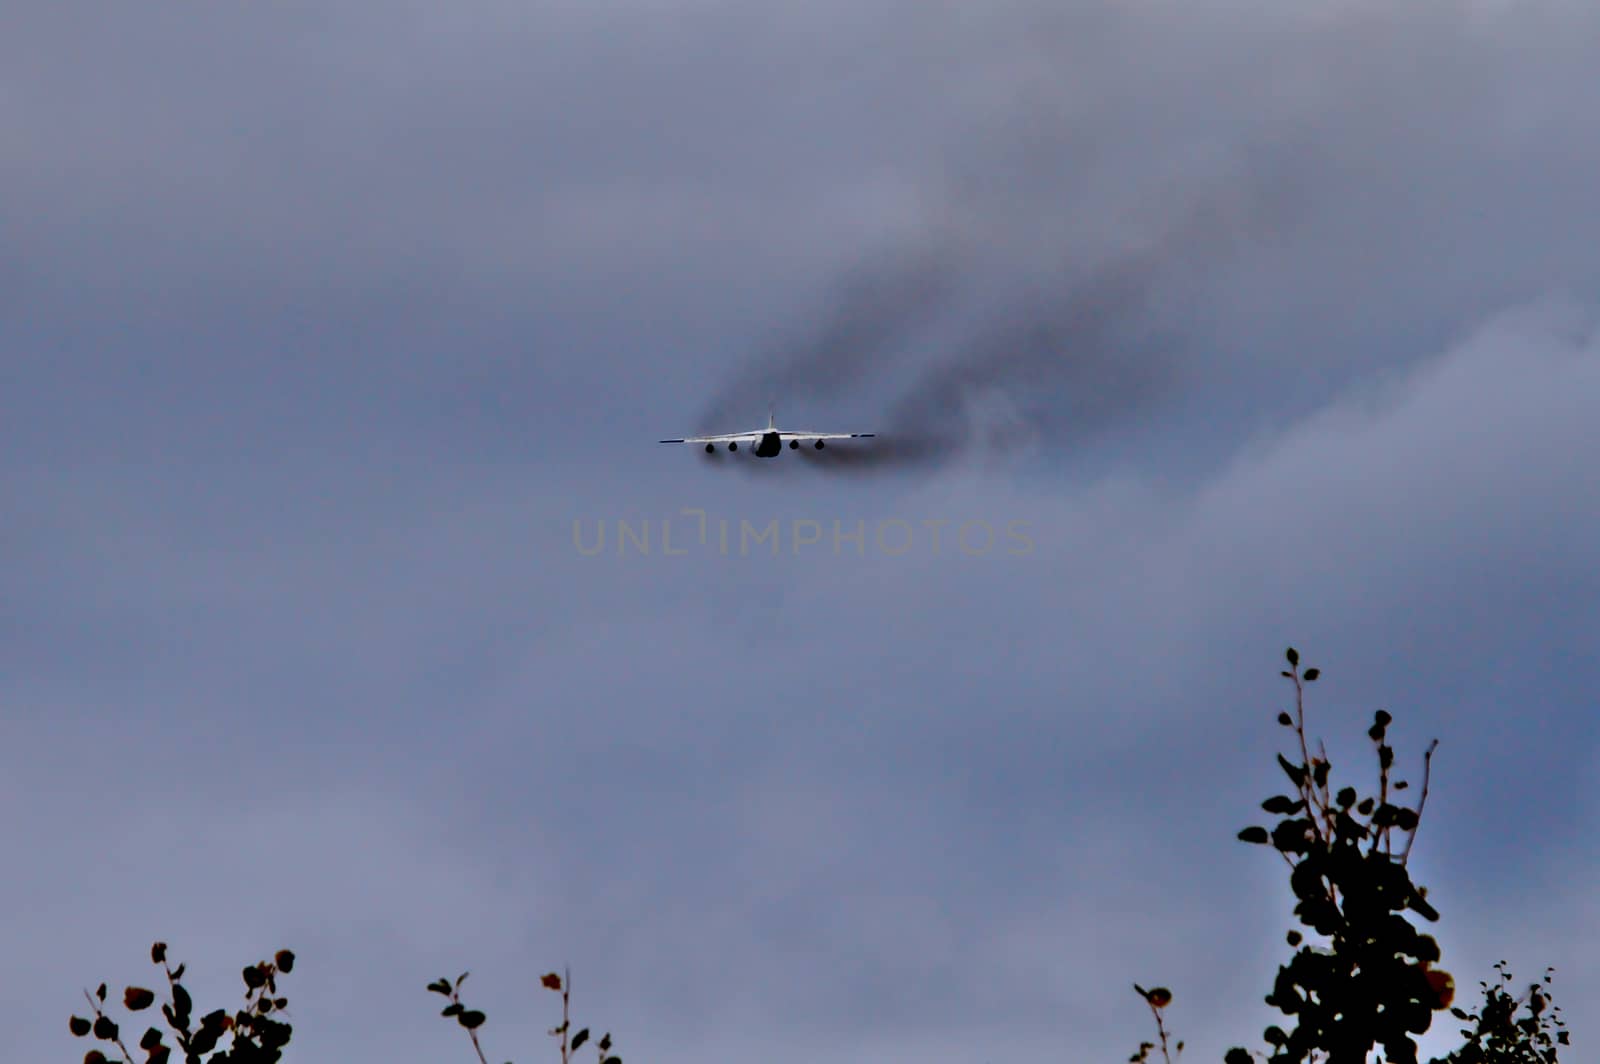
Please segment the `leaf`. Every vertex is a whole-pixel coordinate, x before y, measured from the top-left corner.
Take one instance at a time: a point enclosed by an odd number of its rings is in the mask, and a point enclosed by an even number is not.
[[[139,1044],[141,1049],[149,1050],[153,1049],[161,1044],[162,1032],[157,1028],[150,1026],[142,1037]]]
[[[1293,720],[1287,712],[1280,712],[1277,717],[1277,720],[1280,725],[1287,726],[1293,726]]]
[[[442,979],[427,985],[427,990],[447,996],[452,992],[448,981]]]
[[[463,1012],[465,1008],[461,1003],[457,1002],[445,1007],[441,1012],[441,1016],[447,1017],[457,1015]]]
[[[144,988],[130,986],[124,989],[124,1007],[131,1011],[141,1011],[150,1007],[156,1000],[153,992]]]
[[[1286,658],[1291,666],[1297,666],[1299,662],[1299,656],[1297,650],[1290,646],[1286,651]]]
[[[1301,933],[1295,930],[1289,930],[1286,935],[1286,942],[1292,947],[1297,947],[1303,939]]]
[[[1147,999],[1151,1005],[1157,1008],[1161,1008],[1171,1003],[1172,997],[1170,990],[1164,987],[1158,987],[1150,990]]]
[[[1432,922],[1440,919],[1438,911],[1418,893],[1413,893],[1408,902],[1408,906]]]
[[[69,1018],[69,1029],[74,1036],[79,1037],[87,1036],[90,1032],[92,1028],[92,1024],[88,1019],[74,1015]]]
[[[101,1051],[97,1050],[91,1050],[84,1056],[84,1064],[107,1064],[107,1059]]]
[[[1304,800],[1296,800],[1287,796],[1279,795],[1265,800],[1261,806],[1263,810],[1269,813],[1285,815],[1295,812],[1302,806]]]
[[[1287,1040],[1287,1034],[1279,1027],[1275,1025],[1266,1028],[1263,1034],[1264,1040],[1275,1046],[1282,1046]]]
[[[1361,801],[1357,808],[1358,813],[1364,816],[1371,814],[1374,806],[1374,800],[1371,796]]]
[[[1336,803],[1342,809],[1346,809],[1355,804],[1357,796],[1356,791],[1351,787],[1345,787],[1340,789],[1336,796]]]
[[[96,994],[97,998],[102,1002],[106,1001],[107,988],[106,984],[102,982],[97,989]]]
[[[279,950],[275,955],[274,959],[277,969],[283,973],[287,974],[291,972],[295,961],[295,956],[293,952],[288,950]]]
[[[464,1027],[470,1030],[475,1029],[485,1023],[486,1017],[483,1012],[475,1010],[471,1010],[461,1013],[458,1017],[458,1022]]]
[[[1247,843],[1266,844],[1270,839],[1270,835],[1264,827],[1252,826],[1244,829],[1238,833],[1238,839]]]
[[[1284,820],[1273,829],[1270,838],[1274,847],[1285,853],[1305,853],[1308,848],[1307,838],[1312,821],[1302,818],[1295,820]]]
[[[1305,772],[1304,766],[1295,766],[1279,753],[1278,762],[1290,779],[1297,786],[1304,786]]]
[[[1448,972],[1437,970],[1429,970],[1425,974],[1429,986],[1436,998],[1435,1010],[1443,1010],[1449,1008],[1454,998],[1455,986],[1453,978]]]
[[[455,980],[454,987],[457,991],[466,977],[467,978],[470,973],[468,972],[464,972]]]
[[[265,981],[265,976],[258,965],[251,965],[242,969],[243,980],[249,990],[254,990],[264,985]]]
[[[586,1027],[574,1035],[569,1048],[574,1051],[586,1041],[588,1040],[589,1034],[589,1030]]]
[[[548,973],[541,978],[541,982],[544,987],[553,990],[559,991],[562,985],[560,977],[554,973]]]
[[[1313,667],[1306,670],[1303,676],[1304,680],[1308,682],[1313,682],[1317,680],[1320,675],[1320,669]]]
[[[214,1028],[204,1027],[190,1040],[189,1047],[189,1052],[202,1057],[212,1051],[215,1047],[221,1035],[221,1028]]]
[[[186,962],[184,963],[180,963],[177,969],[172,972],[170,978],[175,980],[183,978],[184,973],[186,969]]]
[[[1393,718],[1387,711],[1381,709],[1375,712],[1374,720],[1376,725],[1382,727],[1386,727],[1392,722]]]
[[[100,1040],[111,1041],[117,1038],[119,1029],[117,1024],[104,1015],[96,1018],[93,1027],[94,1036]]]
[[[159,964],[164,963],[167,949],[166,944],[162,942],[157,942],[152,945],[151,954],[152,962]]]

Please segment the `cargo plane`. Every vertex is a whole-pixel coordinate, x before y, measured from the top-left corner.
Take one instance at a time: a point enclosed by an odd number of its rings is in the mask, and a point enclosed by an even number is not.
[[[769,458],[778,456],[786,442],[790,449],[798,449],[802,443],[810,443],[816,450],[824,449],[825,441],[845,439],[872,438],[876,433],[834,433],[780,430],[775,425],[773,415],[770,410],[767,428],[744,432],[662,440],[658,442],[678,444],[703,444],[706,453],[712,453],[720,446],[725,446],[728,451],[737,453],[742,443],[757,457]]]

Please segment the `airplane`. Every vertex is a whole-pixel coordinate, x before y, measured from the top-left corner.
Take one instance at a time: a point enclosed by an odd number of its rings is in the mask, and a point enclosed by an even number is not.
[[[750,445],[752,453],[757,457],[770,458],[780,455],[784,441],[792,449],[797,449],[803,441],[811,441],[815,449],[823,449],[826,440],[866,438],[876,437],[876,433],[826,433],[785,431],[776,428],[771,410],[766,428],[747,432],[661,440],[660,443],[703,443],[706,453],[713,453],[719,444],[725,444],[729,452],[737,452],[741,443]]]

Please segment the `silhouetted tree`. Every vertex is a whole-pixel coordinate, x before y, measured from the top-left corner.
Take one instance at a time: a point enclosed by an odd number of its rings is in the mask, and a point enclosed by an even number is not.
[[[1433,936],[1421,933],[1406,913],[1431,923],[1440,919],[1425,890],[1411,881],[1407,864],[1427,797],[1435,739],[1424,754],[1422,786],[1415,809],[1398,803],[1409,782],[1392,777],[1395,755],[1386,738],[1392,715],[1379,709],[1368,732],[1378,761],[1377,793],[1363,796],[1353,786],[1333,787],[1325,746],[1312,755],[1305,732],[1304,687],[1319,677],[1318,668],[1301,669],[1298,652],[1289,647],[1284,675],[1295,690],[1294,713],[1279,712],[1277,722],[1295,733],[1297,750],[1277,759],[1292,789],[1264,800],[1261,809],[1280,818],[1273,827],[1249,826],[1237,834],[1240,841],[1274,848],[1287,866],[1300,928],[1287,931],[1286,942],[1296,953],[1279,971],[1266,1003],[1283,1012],[1291,1028],[1274,1024],[1263,1031],[1271,1055],[1234,1047],[1225,1054],[1224,1064],[1249,1064],[1257,1058],[1277,1064],[1364,1064],[1376,1045],[1388,1064],[1418,1064],[1414,1036],[1427,1032],[1439,1010],[1474,1026],[1461,1029],[1466,1045],[1431,1064],[1556,1064],[1556,1046],[1569,1043],[1558,1008],[1551,1008],[1548,989],[1537,985],[1515,1000],[1499,984],[1481,983],[1486,997],[1480,1014],[1452,1007],[1456,986],[1450,973],[1436,967],[1441,953]],[[1161,1011],[1172,999],[1164,989],[1160,1000],[1136,985],[1155,1013],[1165,1056],[1166,1030]],[[1142,1062],[1154,1046],[1144,1042],[1131,1061]],[[1396,832],[1405,840],[1397,851]]]

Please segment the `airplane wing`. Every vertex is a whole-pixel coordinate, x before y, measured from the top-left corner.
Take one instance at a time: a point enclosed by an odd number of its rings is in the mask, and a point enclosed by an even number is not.
[[[876,433],[824,433],[812,432],[778,431],[779,438],[786,440],[791,439],[804,440],[827,439],[869,438],[875,437]]]
[[[760,440],[764,433],[759,431],[747,432],[661,440],[660,443],[711,443],[734,442],[755,442]]]

